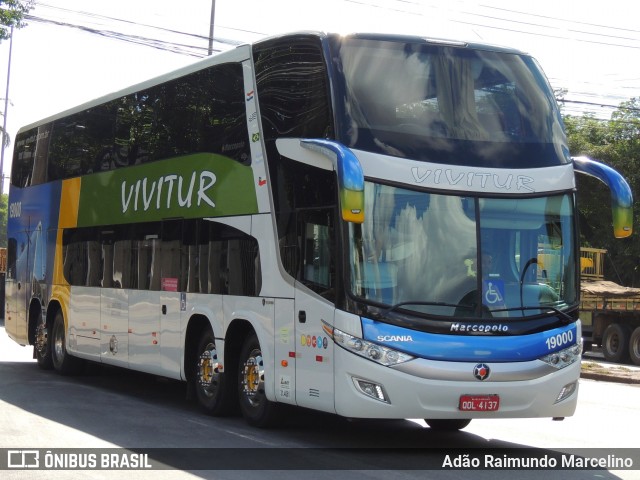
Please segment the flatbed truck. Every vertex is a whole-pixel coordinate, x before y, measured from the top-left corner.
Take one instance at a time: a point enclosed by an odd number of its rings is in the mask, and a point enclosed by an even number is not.
[[[584,349],[589,350],[594,346],[599,346],[606,360],[618,363],[632,363],[640,366],[640,288],[625,287],[604,279],[603,267],[606,250],[582,247],[581,252],[581,288],[580,317],[582,321]]]

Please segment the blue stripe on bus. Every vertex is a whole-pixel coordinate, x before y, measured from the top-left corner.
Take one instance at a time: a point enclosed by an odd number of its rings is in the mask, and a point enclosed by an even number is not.
[[[371,320],[363,317],[362,322],[364,339],[397,350],[422,358],[447,361],[465,361],[474,362],[483,361],[504,362],[533,360],[575,344],[581,339],[577,339],[577,327],[575,323],[563,327],[528,335],[452,335],[421,332]]]

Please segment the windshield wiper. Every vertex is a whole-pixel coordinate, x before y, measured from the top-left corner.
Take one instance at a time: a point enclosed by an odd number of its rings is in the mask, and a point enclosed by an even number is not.
[[[440,306],[445,307],[472,309],[476,308],[476,304],[456,304],[441,302],[413,301],[407,301],[395,304],[381,311],[380,314],[385,317],[393,311],[403,306],[408,305]],[[520,311],[524,312],[524,310],[544,310],[551,311],[561,317],[564,323],[570,323],[575,320],[568,314],[557,308],[552,306],[545,305],[543,306],[525,306],[506,308],[491,310],[490,313],[499,312]]]
[[[386,309],[381,312],[384,317],[389,313],[403,306],[408,305],[436,306],[448,307],[459,308],[475,308],[475,305],[471,304],[456,304],[441,302],[415,301],[405,301],[393,305]]]
[[[555,307],[547,305],[541,305],[539,306],[525,306],[506,308],[492,310],[492,312],[506,312],[513,311],[536,310],[549,310],[555,313],[564,319],[564,323],[570,323],[575,320],[568,314]]]

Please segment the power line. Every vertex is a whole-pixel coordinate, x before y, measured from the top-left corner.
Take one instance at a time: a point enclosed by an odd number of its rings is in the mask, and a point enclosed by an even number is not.
[[[44,18],[29,14],[24,17],[30,21],[77,29],[92,34],[127,42],[146,46],[174,53],[199,57],[205,57],[208,48],[186,43],[169,42],[164,40],[136,35],[126,34],[116,31],[92,28],[87,26]],[[193,38],[207,40],[208,37],[165,29],[158,27],[152,27],[175,33],[179,33]],[[225,44],[236,45],[237,43],[232,41],[216,38],[215,41]],[[219,48],[214,51],[221,51]]]
[[[208,41],[209,37],[188,32],[137,22],[116,17],[108,16],[91,12],[73,10],[40,2],[37,5],[45,7],[95,19],[107,20],[118,23],[122,23],[138,27],[143,27],[162,31],[170,33],[192,37],[198,40],[204,40]],[[244,29],[228,27],[221,25],[216,25],[217,28],[221,28],[263,36],[267,34]],[[213,39],[218,42],[235,46],[244,42],[224,38],[216,37]]]
[[[570,100],[559,98],[557,98],[558,103],[566,103],[583,105],[603,107],[604,108],[610,108],[618,110],[622,110],[636,112],[640,112],[640,108],[622,106],[618,106],[600,103],[594,102],[583,101],[575,100]]]
[[[488,9],[492,9],[504,11],[512,13],[553,20],[564,22],[597,27],[602,28],[613,29],[617,31],[626,31],[634,33],[637,33],[637,30],[624,28],[617,26],[611,26],[599,24],[596,24],[574,20],[569,20],[551,16],[531,13],[508,9],[502,7],[498,7],[487,5],[480,5],[483,7]]]

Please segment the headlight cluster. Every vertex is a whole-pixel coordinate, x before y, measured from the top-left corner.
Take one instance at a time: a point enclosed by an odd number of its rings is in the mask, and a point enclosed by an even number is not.
[[[564,368],[580,360],[582,351],[582,343],[580,342],[562,350],[546,355],[539,359],[558,369]]]
[[[333,337],[335,342],[347,350],[360,356],[385,366],[390,366],[406,362],[416,358],[412,356],[365,340],[351,335],[334,328],[333,331]]]

